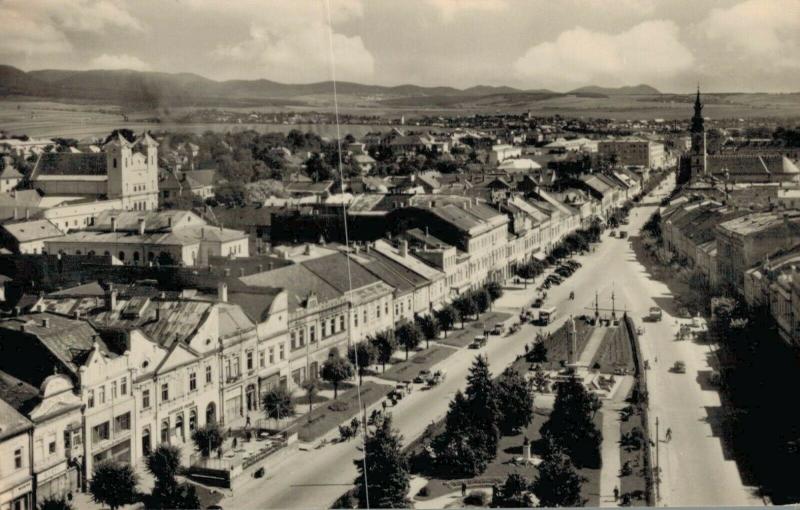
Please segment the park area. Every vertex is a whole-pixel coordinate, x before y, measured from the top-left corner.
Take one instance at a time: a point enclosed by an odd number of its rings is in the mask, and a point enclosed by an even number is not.
[[[485,471],[479,476],[467,479],[448,477],[446,473],[429,471],[426,466],[412,465],[412,473],[428,481],[414,496],[414,502],[428,501],[454,493],[460,494],[462,482],[466,484],[468,493],[475,489],[487,489],[490,494],[492,485],[502,485],[510,473],[519,473],[531,482],[536,478],[538,471],[534,465],[517,462],[523,455],[523,443],[526,436],[531,443],[531,453],[534,459],[542,455],[544,447],[540,430],[549,417],[549,409],[535,409],[533,421],[523,430],[515,434],[505,435],[500,437],[496,458],[489,463]],[[580,468],[577,472],[586,479],[581,488],[582,498],[586,500],[586,506],[599,506],[600,478],[600,469]],[[424,449],[424,442],[421,438],[409,445],[407,451],[412,459]],[[444,421],[430,427],[427,432],[432,432],[434,436],[444,430]],[[600,414],[598,412],[595,422],[600,426]]]
[[[486,328],[491,328],[497,323],[503,323],[511,317],[511,314],[500,312],[486,312],[478,321],[466,321],[463,328],[459,329],[455,329],[447,332],[447,336],[440,339],[439,342],[448,345],[461,348],[470,345],[476,335],[482,335]],[[491,335],[490,340],[503,337],[497,336]]]
[[[417,351],[407,360],[401,360],[393,359],[394,363],[384,372],[376,375],[383,379],[387,379],[399,382],[403,381],[412,380],[423,370],[429,370],[434,366],[458,351],[448,346],[440,345],[434,345],[427,349]]]

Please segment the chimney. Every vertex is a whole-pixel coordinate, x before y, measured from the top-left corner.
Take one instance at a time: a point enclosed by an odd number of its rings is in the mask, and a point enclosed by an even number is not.
[[[116,232],[117,228],[117,218],[113,216],[110,218],[111,230],[112,232]]]
[[[258,264],[258,271],[259,273],[263,272],[263,264]]]
[[[273,270],[274,266],[274,263],[273,262],[269,262],[268,267],[269,270]]]
[[[14,316],[20,316],[21,314],[21,309],[19,306],[15,306],[17,307],[14,307]]]
[[[79,320],[82,318],[82,314],[81,310],[75,310],[74,314],[74,318],[75,320]]]
[[[230,277],[231,272],[230,268],[226,268],[228,267],[224,268],[224,276],[226,277]]]
[[[203,228],[205,227],[201,228],[201,240],[204,240],[205,238],[205,228]]]
[[[218,284],[218,301],[223,302],[223,303],[227,302],[228,296],[228,290],[227,283],[221,280]]]
[[[26,324],[24,323],[22,324],[20,324],[19,332],[26,332]]]
[[[107,290],[106,295],[106,304],[109,311],[113,311],[116,307],[118,294],[117,290],[112,287],[114,286],[110,284]]]
[[[370,253],[371,245],[370,241],[369,243],[368,241],[366,244],[365,242],[365,251],[366,253]]]
[[[304,255],[311,255],[311,246],[308,242],[305,246],[304,253]]]
[[[172,229],[172,218],[171,216],[167,218],[167,224],[168,228]]]
[[[239,272],[241,277],[244,277],[245,275],[245,268],[241,266]]]
[[[408,241],[404,239],[401,243],[400,248],[400,255],[404,257],[408,256]]]
[[[160,304],[157,303],[156,305],[155,312],[155,322],[159,322],[161,318],[160,308]]]
[[[144,235],[146,226],[146,223],[144,218],[139,218],[138,221],[138,229],[139,235]]]
[[[18,220],[19,218],[18,209],[15,207],[13,211],[13,218],[14,220]]]
[[[50,319],[48,318],[43,318],[42,321],[42,327],[45,328],[49,328],[50,324]]]
[[[25,219],[28,220],[30,219],[30,209],[26,207],[25,212]]]

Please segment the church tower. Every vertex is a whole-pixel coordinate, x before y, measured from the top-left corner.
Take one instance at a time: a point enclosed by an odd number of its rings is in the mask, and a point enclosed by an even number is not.
[[[703,177],[706,173],[706,163],[707,159],[706,146],[706,134],[704,126],[704,119],[702,113],[703,106],[700,99],[699,85],[694,106],[694,114],[691,120],[690,134],[691,138],[690,161],[692,178]]]

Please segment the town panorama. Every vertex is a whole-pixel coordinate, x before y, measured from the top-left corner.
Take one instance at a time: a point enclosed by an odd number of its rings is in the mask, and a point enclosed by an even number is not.
[[[406,2],[375,0],[0,0],[0,361],[0,510],[379,508],[698,506],[768,506],[800,503],[800,414],[791,396],[800,374],[800,5],[791,0],[410,0]]]

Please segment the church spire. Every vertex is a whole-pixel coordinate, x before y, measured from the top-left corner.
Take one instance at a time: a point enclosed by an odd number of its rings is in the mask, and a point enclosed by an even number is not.
[[[700,98],[700,88],[698,84],[696,97],[694,107],[694,114],[692,118],[691,127],[691,132],[702,132],[704,129],[704,121],[702,113],[703,105]]]

